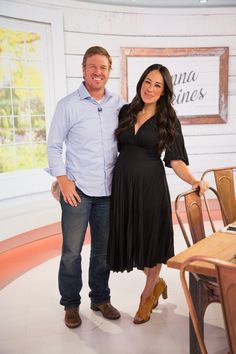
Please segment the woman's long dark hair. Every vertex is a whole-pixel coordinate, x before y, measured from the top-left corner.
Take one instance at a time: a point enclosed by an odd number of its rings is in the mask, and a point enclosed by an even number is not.
[[[164,93],[157,102],[156,107],[156,112],[158,115],[157,123],[159,132],[159,140],[157,143],[158,152],[161,154],[163,150],[169,147],[173,141],[176,135],[176,124],[177,118],[175,110],[172,106],[173,90],[172,78],[170,74],[168,69],[164,66],[160,64],[153,64],[146,69],[143,73],[138,82],[136,88],[136,95],[128,106],[124,116],[120,121],[118,127],[115,131],[115,135],[118,140],[120,133],[126,130],[135,125],[137,118],[137,114],[143,109],[144,103],[141,97],[141,87],[143,82],[149,73],[154,70],[158,70],[161,74],[163,78],[164,82]]]

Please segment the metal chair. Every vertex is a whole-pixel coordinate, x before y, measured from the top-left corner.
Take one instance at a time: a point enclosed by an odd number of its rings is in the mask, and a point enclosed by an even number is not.
[[[204,340],[202,329],[198,319],[191,295],[187,284],[185,275],[186,269],[191,263],[196,261],[207,262],[214,264],[216,269],[216,277],[219,290],[220,303],[222,308],[226,332],[229,346],[230,354],[235,354],[236,352],[236,282],[236,264],[215,259],[201,256],[193,256],[186,259],[181,267],[180,272],[180,276],[182,285],[188,306],[193,325],[198,341],[200,349],[202,354],[207,354],[207,350],[205,345]]]
[[[227,167],[207,169],[202,175],[201,179],[205,179],[206,174],[208,178],[213,173],[215,183],[216,185],[216,189],[220,197],[225,210],[225,214],[224,225],[231,223],[236,220],[236,203],[235,188],[236,170],[236,166],[229,166]]]
[[[206,197],[206,193],[201,197],[199,193],[199,189],[192,189],[178,195],[175,200],[175,213],[186,243],[188,247],[197,242],[206,236],[205,224],[204,219],[208,218],[211,226],[212,232],[216,232],[216,228],[214,224],[213,217],[213,211],[209,205],[209,197],[210,196]],[[226,217],[226,212],[218,193],[213,187],[209,187],[209,191],[212,193],[212,197],[216,199],[219,205],[221,212],[223,221]],[[185,224],[183,217],[186,215],[187,219],[190,233],[189,237]],[[181,209],[182,201],[184,202],[185,209]],[[191,242],[190,239],[190,235],[191,237]]]
[[[188,247],[206,237],[205,222],[206,217],[208,217],[213,232],[217,231],[212,217],[212,211],[209,205],[209,201],[205,194],[201,197],[199,193],[199,189],[193,189],[178,195],[175,201],[175,212],[187,246]],[[198,313],[200,314],[199,323],[202,333],[204,332],[204,317],[207,306],[214,302],[220,302],[218,287],[215,278],[195,274],[193,275],[190,274],[190,281],[193,292],[194,301],[197,307]],[[209,190],[211,192],[218,202],[222,213],[222,219],[225,219],[224,208],[218,194],[214,188],[210,187]],[[192,324],[190,320],[190,326],[191,342],[197,345],[197,340],[192,334],[191,328]],[[187,218],[187,224],[189,227],[189,233],[187,230],[184,218],[186,214]],[[183,209],[183,204],[185,208]]]

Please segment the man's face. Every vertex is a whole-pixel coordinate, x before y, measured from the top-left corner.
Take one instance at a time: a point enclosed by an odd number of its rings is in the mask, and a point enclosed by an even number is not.
[[[85,65],[84,67],[83,65],[83,75],[86,87],[90,94],[91,92],[103,90],[109,77],[110,72],[110,68],[108,58],[102,55],[98,54],[92,56],[87,58]]]

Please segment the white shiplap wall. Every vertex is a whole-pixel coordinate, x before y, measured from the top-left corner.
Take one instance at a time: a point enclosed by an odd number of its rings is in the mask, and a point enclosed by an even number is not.
[[[185,9],[151,9],[89,4],[85,2],[69,0],[29,0],[18,0],[11,3],[51,8],[60,8],[63,14],[67,93],[71,92],[77,88],[82,78],[81,64],[83,55],[87,48],[94,45],[100,45],[105,47],[113,57],[113,69],[109,83],[108,88],[116,92],[120,92],[120,47],[151,47],[155,48],[176,47],[208,47],[225,46],[229,47],[229,69],[228,88],[229,92],[228,103],[228,120],[227,124],[183,126],[186,145],[190,160],[190,168],[197,178],[207,168],[232,164],[236,164],[236,7],[231,8]],[[167,173],[172,199],[181,191],[190,187],[181,181],[168,168]],[[45,224],[56,221],[51,216],[54,208],[58,211],[58,206],[53,204]],[[35,212],[36,217],[32,218],[33,222],[32,228],[37,228],[37,213]],[[19,230],[15,227],[8,235],[15,235]],[[21,213],[21,225],[24,225],[24,217]],[[29,219],[28,210],[25,214],[25,218]],[[26,228],[31,228],[28,221]],[[19,231],[24,232],[24,226]]]
[[[120,90],[120,47],[152,47],[157,48],[170,47],[174,48],[183,47],[216,47],[225,46],[229,47],[228,110],[228,124],[200,125],[183,126],[186,145],[190,160],[190,168],[198,178],[203,171],[211,166],[222,166],[230,164],[236,164],[236,8],[194,9],[142,9],[122,7],[100,6],[86,8],[80,1],[75,7],[75,2],[67,1],[64,9],[65,45],[66,65],[68,92],[74,91],[81,79],[81,67],[82,55],[89,46],[96,45],[101,45],[107,48],[113,57],[113,70],[109,84],[109,88],[115,91]],[[172,199],[182,190],[189,187],[180,181],[171,170],[167,170]]]

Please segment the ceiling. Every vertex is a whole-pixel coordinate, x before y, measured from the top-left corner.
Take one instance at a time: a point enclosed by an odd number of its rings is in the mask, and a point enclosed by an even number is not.
[[[221,7],[236,6],[236,0],[199,0],[86,0],[85,3],[92,3],[112,5],[126,6],[137,7],[149,7],[156,8],[161,7],[166,8],[177,8],[200,7]]]

